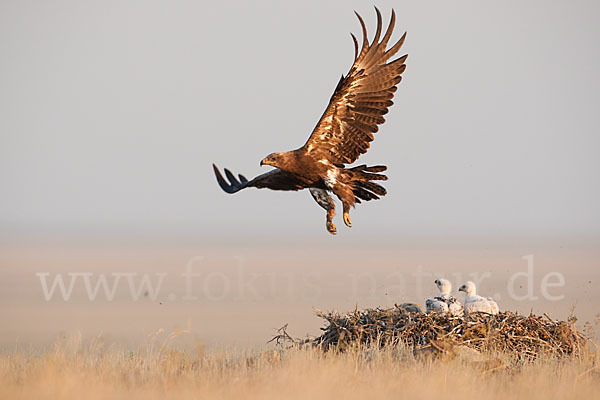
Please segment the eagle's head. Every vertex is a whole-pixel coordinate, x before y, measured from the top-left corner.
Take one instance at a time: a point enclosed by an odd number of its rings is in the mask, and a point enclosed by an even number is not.
[[[280,166],[282,164],[283,158],[282,153],[273,153],[261,160],[260,165],[260,166],[267,165],[273,166],[276,167]]]
[[[450,294],[452,287],[452,286],[451,282],[445,279],[436,279],[434,282],[440,291],[440,293],[449,294]]]
[[[464,292],[468,295],[475,295],[476,293],[476,288],[475,283],[471,281],[468,281],[460,287],[459,290]]]

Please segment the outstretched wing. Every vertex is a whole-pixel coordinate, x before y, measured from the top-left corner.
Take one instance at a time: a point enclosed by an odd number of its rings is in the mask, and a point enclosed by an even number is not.
[[[247,187],[266,188],[273,190],[298,190],[306,188],[302,181],[293,174],[277,169],[268,172],[260,175],[249,181],[243,175],[239,174],[237,179],[228,169],[223,169],[228,180],[224,179],[216,165],[212,164],[218,182],[221,188],[226,192],[231,194],[239,191]]]
[[[308,153],[337,164],[346,164],[354,162],[360,155],[366,152],[378,129],[378,125],[385,122],[384,115],[388,112],[388,108],[393,104],[392,99],[405,67],[406,55],[392,61],[388,62],[400,49],[405,39],[406,33],[388,51],[386,48],[395,24],[395,14],[392,9],[391,19],[383,39],[379,41],[382,28],[382,19],[380,11],[375,7],[377,15],[377,28],[372,44],[368,42],[365,24],[360,15],[356,13],[362,27],[363,43],[359,54],[357,38],[352,34],[355,46],[355,57],[354,62],[346,77],[340,80],[326,110],[303,148]]]

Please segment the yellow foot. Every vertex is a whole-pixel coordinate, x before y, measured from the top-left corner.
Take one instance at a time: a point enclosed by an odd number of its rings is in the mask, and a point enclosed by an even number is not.
[[[335,235],[337,232],[336,226],[330,221],[328,221],[327,220],[326,225],[328,232],[332,234],[333,235]]]
[[[348,213],[344,213],[343,217],[344,219],[344,223],[349,227],[351,227],[351,221]]]

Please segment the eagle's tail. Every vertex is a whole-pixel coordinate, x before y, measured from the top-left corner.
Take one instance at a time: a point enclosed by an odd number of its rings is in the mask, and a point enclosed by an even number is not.
[[[351,178],[353,185],[353,192],[355,196],[355,200],[358,204],[363,200],[368,201],[381,198],[378,196],[383,196],[387,193],[385,188],[379,184],[372,182],[378,180],[387,180],[387,176],[379,173],[386,170],[387,166],[373,166],[369,167],[365,165],[361,165],[348,169],[347,171],[351,172]]]

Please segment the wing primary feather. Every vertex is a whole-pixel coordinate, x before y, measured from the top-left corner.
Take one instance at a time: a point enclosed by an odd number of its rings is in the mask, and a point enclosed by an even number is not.
[[[362,57],[366,51],[369,45],[367,34],[366,26],[362,17],[355,11],[355,13],[360,22],[363,36],[363,43],[362,48],[360,54],[358,58]]]
[[[388,63],[386,66],[396,66],[396,64],[404,64],[407,59],[408,55],[409,54],[406,54]]]
[[[395,21],[395,13],[393,8],[391,14],[390,22],[387,29],[383,39],[382,38],[381,44],[383,47],[385,49],[389,40],[390,39],[394,29]]]
[[[373,39],[372,43],[376,45],[378,44],[382,28],[382,18],[381,14],[379,10],[376,6],[374,6],[377,16],[377,26],[375,35]]]
[[[351,36],[353,40],[354,44],[355,53],[354,60],[356,60],[358,56],[358,41],[356,37],[352,32],[351,35]]]
[[[406,37],[406,31],[403,35],[394,46],[387,51],[386,51],[385,55],[386,59],[388,59],[392,57],[395,53],[397,53],[403,44]]]
[[[225,167],[224,171],[227,177],[232,184],[237,185],[235,184],[239,185],[239,183],[235,177],[231,172],[231,171],[226,168]]]
[[[388,64],[383,64],[375,68],[373,72],[372,73],[373,76],[377,76],[380,74],[388,74],[391,72],[389,71],[394,71],[394,74],[398,74],[398,66],[399,64],[403,64],[406,60],[408,56],[406,53],[405,55],[387,63]]]

